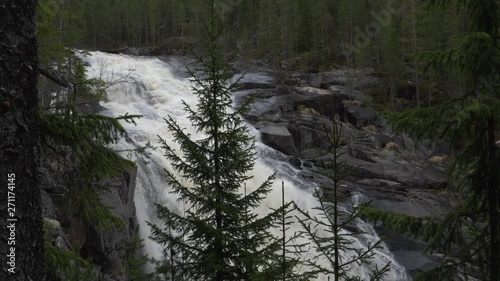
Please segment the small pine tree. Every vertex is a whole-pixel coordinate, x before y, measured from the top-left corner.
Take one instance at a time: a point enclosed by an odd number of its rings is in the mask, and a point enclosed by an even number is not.
[[[364,232],[351,233],[344,231],[345,228],[360,218],[361,214],[358,208],[354,208],[352,212],[345,211],[340,208],[341,197],[339,193],[340,182],[353,173],[352,170],[347,168],[340,159],[343,153],[340,151],[342,127],[334,120],[331,129],[324,128],[330,144],[329,152],[334,156],[328,166],[325,175],[333,180],[333,187],[324,187],[320,190],[315,190],[315,196],[319,202],[319,206],[313,209],[319,213],[319,217],[299,208],[297,208],[302,216],[297,218],[307,236],[315,247],[316,256],[307,263],[316,274],[333,275],[334,281],[345,280],[362,280],[357,276],[353,276],[349,272],[354,264],[371,264],[375,253],[373,251],[381,246],[382,240],[372,244],[368,244],[366,249],[357,249],[353,244],[352,238],[360,236]],[[390,269],[390,263],[388,263],[380,269],[376,267],[374,271],[370,274],[370,281],[383,280],[383,278]],[[318,263],[317,260],[327,260],[327,266]],[[331,194],[330,198],[326,198],[325,193]],[[355,254],[346,255],[347,252],[351,252]]]
[[[240,116],[249,109],[249,103],[245,103],[238,110],[231,112],[231,92],[235,84],[226,84],[232,76],[228,71],[229,65],[223,47],[220,42],[223,31],[223,27],[215,15],[215,1],[209,1],[210,18],[205,27],[207,43],[205,57],[196,55],[201,75],[195,75],[193,70],[188,69],[193,77],[195,85],[193,89],[198,98],[198,110],[194,111],[189,105],[184,104],[194,127],[205,135],[201,140],[193,140],[170,116],[166,121],[168,128],[180,145],[182,154],[178,154],[166,141],[160,138],[165,155],[179,175],[175,175],[173,171],[166,170],[167,182],[171,188],[186,204],[185,215],[178,214],[166,206],[156,205],[157,216],[165,222],[165,227],[151,224],[153,239],[160,243],[178,259],[174,264],[181,266],[184,280],[264,280],[263,276],[270,272],[268,261],[273,260],[281,244],[272,235],[270,231],[280,216],[282,208],[272,211],[265,217],[260,217],[250,210],[257,208],[270,189],[274,175],[269,176],[264,182],[253,191],[245,195],[242,191],[244,183],[252,177],[246,174],[254,167],[254,138],[250,136]],[[193,187],[186,186],[181,178],[187,180]],[[180,280],[176,273],[171,279]]]
[[[144,269],[145,265],[150,261],[150,259],[147,254],[143,254],[143,246],[144,248],[143,239],[139,239],[139,227],[137,224],[135,231],[135,235],[127,245],[125,245],[125,249],[127,257],[125,261],[126,269],[126,274],[127,280],[134,281],[149,281],[153,280],[153,273],[146,273]]]
[[[278,228],[281,232],[281,237],[275,237],[280,244],[280,248],[274,260],[270,261],[269,272],[260,279],[254,279],[263,281],[270,280],[293,281],[305,281],[317,278],[317,273],[307,270],[306,262],[307,256],[310,249],[309,242],[298,242],[304,238],[304,235],[300,230],[290,234],[291,225],[295,223],[294,216],[296,212],[295,204],[291,203],[292,202],[285,203],[285,186],[283,181],[282,183],[282,210],[280,218],[278,220]]]

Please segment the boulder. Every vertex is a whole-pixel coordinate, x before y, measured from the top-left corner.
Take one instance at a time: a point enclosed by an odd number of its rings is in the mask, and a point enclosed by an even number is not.
[[[290,157],[289,162],[292,166],[298,169],[301,169],[302,163],[301,159],[297,157]]]
[[[343,111],[342,120],[349,123],[358,128],[366,127],[370,125],[374,125],[376,127],[380,128],[384,127],[387,123],[384,119],[377,114],[374,110],[370,108],[366,108],[362,106],[353,104],[349,104],[345,106],[345,110]]]
[[[342,102],[346,97],[342,95],[324,94],[318,94],[313,96],[306,96],[304,99],[297,101],[293,104],[293,108],[296,109],[301,105],[305,106],[305,107],[314,109],[319,114],[331,119],[336,115],[340,115],[344,113],[344,106]]]
[[[240,74],[234,75],[233,80],[235,83],[239,79],[238,85],[238,90],[264,89],[274,88],[275,86],[274,78],[273,78],[265,73],[247,73],[242,76]]]
[[[378,86],[380,82],[379,78],[372,75],[363,75],[355,79],[353,83],[353,87],[358,90],[371,89]]]
[[[329,143],[323,130],[320,130],[299,124],[300,125],[294,124],[290,124],[289,131],[292,136],[293,141],[295,145],[295,147],[298,151],[302,151],[308,149],[325,149],[329,147]]]
[[[265,124],[258,128],[261,134],[261,139],[263,143],[271,147],[290,155],[294,154],[296,150],[293,139],[292,135],[286,127],[287,126],[276,124]]]

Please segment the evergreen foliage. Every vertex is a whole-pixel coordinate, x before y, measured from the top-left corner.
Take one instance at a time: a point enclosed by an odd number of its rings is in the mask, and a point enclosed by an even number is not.
[[[48,273],[52,276],[60,276],[62,280],[75,281],[97,281],[98,279],[94,271],[93,272],[94,267],[91,262],[80,257],[78,253],[71,251],[67,251],[55,246],[50,241],[45,241],[46,256],[45,263]]]
[[[351,233],[344,230],[348,225],[356,222],[362,214],[357,207],[350,211],[341,208],[339,190],[341,181],[352,174],[352,170],[347,168],[341,160],[343,152],[340,151],[341,147],[341,139],[342,129],[341,125],[334,120],[331,128],[324,128],[330,143],[329,151],[334,157],[327,166],[327,170],[324,174],[333,180],[333,187],[324,187],[315,191],[315,196],[319,202],[319,206],[313,209],[319,213],[319,215],[312,214],[299,208],[298,209],[302,217],[296,217],[316,250],[316,256],[305,263],[312,267],[315,273],[333,277],[335,281],[342,280],[361,280],[359,276],[355,276],[350,271],[355,264],[371,264],[373,258],[375,254],[373,251],[381,246],[382,240],[380,240],[375,243],[366,245],[366,249],[359,249],[353,246],[353,237],[359,237],[363,232]],[[376,266],[374,271],[370,275],[370,281],[382,280],[390,269],[390,262],[380,269]],[[318,260],[326,260],[328,265],[324,266],[318,263]],[[330,199],[324,196],[325,193],[332,194]],[[352,251],[354,254],[347,253]]]
[[[194,127],[203,134],[203,139],[195,140],[188,134],[170,117],[165,120],[170,131],[180,146],[180,152],[176,151],[164,140],[160,137],[165,156],[180,175],[180,178],[172,171],[166,170],[167,183],[175,194],[187,203],[185,215],[177,213],[166,206],[156,205],[157,216],[165,222],[164,226],[152,225],[152,237],[170,251],[181,264],[182,271],[181,275],[184,280],[276,280],[270,274],[268,262],[276,258],[281,244],[269,231],[275,226],[285,206],[261,218],[253,212],[269,192],[274,175],[269,176],[262,184],[246,195],[242,193],[243,184],[252,177],[246,174],[254,167],[254,138],[250,136],[240,116],[250,108],[247,102],[231,113],[231,91],[235,85],[226,83],[232,77],[223,47],[220,42],[223,31],[222,22],[216,17],[214,1],[209,1],[208,8],[211,16],[205,26],[206,44],[206,56],[195,55],[198,61],[200,75],[195,75],[193,70],[189,70],[194,80],[194,92],[198,97],[197,111],[185,103],[185,108]],[[178,274],[173,274],[171,280],[179,280]],[[176,268],[170,268],[171,274]]]
[[[88,1],[72,1],[40,0],[38,12],[38,33],[40,66],[42,70],[39,81],[40,88],[39,95],[41,104],[39,114],[41,122],[42,170],[44,177],[51,179],[52,186],[46,187],[64,196],[58,207],[63,211],[82,219],[88,225],[107,230],[125,225],[122,219],[114,216],[109,208],[101,202],[100,196],[109,190],[106,181],[122,175],[124,168],[135,164],[124,159],[108,146],[127,134],[120,121],[133,122],[137,115],[126,115],[115,118],[98,115],[89,110],[89,105],[95,104],[104,99],[105,90],[110,83],[99,79],[87,79],[85,66],[81,58],[85,53],[77,54],[71,47],[79,46],[85,33],[82,14]],[[66,251],[54,242],[46,239],[45,245],[47,250],[46,266],[51,278],[69,280],[97,280],[92,261],[81,258],[78,252]]]
[[[216,11],[230,22],[222,35],[227,51],[239,47],[246,59],[263,59],[276,66],[291,60],[293,68],[309,71],[327,70],[338,64],[344,64],[350,67],[372,67],[383,71],[392,85],[385,88],[386,92],[409,91],[413,85],[417,88],[417,100],[421,105],[425,99],[419,99],[424,89],[428,91],[427,103],[436,98],[431,95],[445,88],[450,89],[464,80],[455,73],[451,76],[431,75],[420,76],[420,66],[414,58],[414,53],[422,49],[443,50],[453,45],[452,34],[456,34],[463,26],[464,18],[462,14],[457,17],[451,8],[423,10],[424,0],[412,0],[412,5],[386,0],[363,1],[359,0],[319,0],[312,3],[301,0],[286,0],[268,1],[260,0],[234,1],[218,0]],[[77,1],[41,0],[40,5],[40,32],[44,35],[41,44],[43,52],[64,53],[61,42],[70,47],[79,47],[83,44],[90,49],[121,50],[128,47],[159,46],[162,50],[175,53],[184,52],[190,44],[202,41],[203,26],[202,20],[208,13],[197,0],[147,0],[135,1],[93,0]],[[350,53],[344,53],[346,45]]]
[[[339,65],[360,68],[370,67],[382,72],[388,82],[383,88],[383,104],[398,108],[406,105],[400,98],[406,96],[412,106],[428,105],[447,98],[440,95],[444,90],[461,91],[465,78],[455,70],[451,73],[438,72],[422,74],[422,66],[415,58],[415,53],[422,50],[443,51],[450,47],[455,47],[456,42],[452,35],[459,33],[466,22],[463,12],[457,15],[452,7],[434,7],[425,11],[425,0],[412,0],[410,4],[405,2],[386,0],[365,1],[361,0],[318,0],[310,3],[303,0],[284,0],[268,1],[260,0],[236,1],[218,0],[216,11],[229,22],[222,36],[226,50],[240,49],[243,59],[265,61],[270,66],[314,72],[328,70]],[[208,13],[197,0],[143,0],[139,1],[87,0],[83,20],[86,32],[85,45],[91,48],[118,51],[130,47],[156,46],[163,52],[177,54],[202,41],[203,26],[202,20]]]
[[[166,121],[182,147],[182,157],[176,157],[172,150],[166,157],[177,162],[176,168],[201,190],[220,189],[216,182],[227,184],[236,192],[247,179],[243,176],[252,166],[253,154],[246,154],[237,149],[253,150],[252,140],[245,135],[246,130],[236,116],[245,110],[245,106],[233,114],[223,110],[231,105],[229,94],[231,87],[220,81],[230,77],[223,69],[228,66],[222,61],[223,51],[242,45],[248,59],[263,59],[273,66],[275,62],[308,71],[328,69],[340,63],[353,67],[373,67],[382,73],[386,81],[381,92],[393,109],[401,108],[400,95],[415,88],[417,110],[385,114],[398,132],[406,132],[421,138],[446,139],[455,149],[449,176],[464,199],[461,207],[444,218],[421,218],[385,213],[365,207],[361,209],[366,217],[384,222],[384,226],[429,241],[428,249],[452,254],[436,269],[422,275],[429,280],[441,280],[453,275],[474,271],[481,279],[498,281],[500,264],[499,217],[498,151],[494,144],[498,138],[500,109],[499,80],[500,51],[498,47],[499,2],[495,0],[412,0],[412,4],[387,0],[362,1],[358,0],[318,0],[311,4],[303,0],[247,0],[241,1],[216,1],[216,11],[233,23],[224,29],[210,30],[217,46],[208,44],[208,60],[198,57],[204,67],[205,78],[196,79],[196,89],[200,95],[200,112],[190,111],[193,123],[208,136],[203,140],[191,140],[170,118]],[[68,203],[78,206],[80,216],[107,229],[121,224],[99,200],[98,193],[106,190],[103,180],[119,174],[123,166],[131,164],[106,147],[125,133],[118,120],[133,121],[134,115],[112,118],[82,112],[83,105],[102,100],[109,84],[99,79],[87,79],[83,63],[71,48],[86,46],[103,49],[129,46],[162,45],[168,50],[184,49],[187,42],[201,41],[206,27],[201,20],[215,9],[205,9],[197,0],[77,0],[39,0],[38,5],[38,34],[40,66],[54,74],[60,81],[56,82],[40,77],[40,92],[45,170],[57,174],[66,181],[64,193]],[[195,243],[186,234],[202,229],[211,233],[203,238],[221,241],[229,236],[220,229],[201,224],[184,228],[178,226],[194,215],[181,216],[173,212],[164,212],[166,226],[173,230],[168,237],[162,236],[169,250],[175,248],[174,263],[181,267],[193,261],[196,253],[188,248]],[[291,210],[287,204],[258,224],[251,211],[269,188],[269,178],[257,191],[246,196],[222,192],[227,198],[226,202],[236,202],[245,207],[237,214],[245,218],[236,228],[256,224],[264,229],[277,219],[283,229],[288,222]],[[200,218],[194,209],[209,212],[210,208],[220,210],[219,215],[228,214],[228,221],[236,221],[238,216],[211,196],[198,196],[169,173],[169,182],[185,200],[192,200],[190,210]],[[251,259],[258,241],[247,240],[252,233],[247,230],[235,233],[243,251],[232,254],[233,266],[228,272],[222,270],[222,262],[216,263],[216,270],[229,274],[241,264],[246,277],[258,266]],[[252,278],[270,279],[282,274],[280,257],[274,257],[275,264],[258,269]],[[272,243],[258,250],[269,254],[280,251],[282,244],[266,232],[261,238]],[[289,248],[286,273],[301,262],[291,257],[303,250]],[[397,13],[391,13],[387,21],[380,20],[380,12],[387,11],[387,4],[397,2]],[[215,151],[224,161],[218,163],[218,172],[214,174],[214,161]],[[354,52],[342,56],[344,45],[355,48]],[[366,44],[357,44],[363,34],[368,36]],[[49,255],[64,257],[49,248]],[[320,201],[322,207],[331,207],[330,202]],[[213,147],[217,141],[230,147]],[[210,96],[211,91],[225,93],[218,96]],[[228,174],[235,166],[242,169]],[[241,137],[232,140],[231,132]],[[428,2],[428,10],[419,8]],[[374,28],[373,22],[377,22],[381,28]]]
[[[127,258],[126,259],[126,272],[127,280],[134,281],[149,281],[153,280],[154,274],[152,273],[145,273],[144,267],[150,260],[147,254],[143,254],[144,240],[140,239],[138,231],[140,226],[137,226],[135,230],[135,234],[130,243],[125,246]]]
[[[133,163],[122,158],[106,146],[117,141],[120,136],[124,135],[125,131],[118,121],[123,119],[129,121],[141,116],[129,115],[113,118],[93,114],[87,115],[80,115],[73,111],[69,115],[63,114],[40,112],[41,120],[43,145],[57,153],[66,153],[62,147],[68,147],[73,158],[73,164],[77,170],[76,175],[71,176],[73,188],[69,188],[67,195],[69,206],[78,206],[78,212],[86,222],[109,229],[113,226],[122,226],[121,220],[112,216],[110,210],[102,204],[98,196],[101,191],[105,191],[107,187],[101,184],[103,180],[120,175],[124,165],[134,165]],[[71,173],[76,171],[70,169]]]
[[[44,220],[44,244],[46,252],[46,256],[44,262],[49,275],[58,280],[92,281],[96,281],[97,277],[94,271],[94,267],[90,259],[83,259],[74,248],[67,250],[63,249],[58,243],[61,243],[56,239],[52,239],[51,234],[52,230],[57,232],[57,228],[53,227],[50,222]]]
[[[42,143],[45,162],[56,162],[60,164],[55,170],[46,167],[46,170],[68,179],[65,192],[67,206],[78,206],[78,213],[86,222],[109,229],[113,226],[122,226],[121,220],[112,216],[110,210],[100,202],[98,194],[108,188],[102,184],[104,180],[120,175],[125,165],[134,165],[133,163],[122,158],[106,146],[118,141],[126,133],[120,121],[132,122],[141,115],[127,115],[114,118],[91,113],[85,114],[81,112],[82,106],[103,100],[108,83],[100,79],[88,79],[82,59],[75,52],[64,46],[74,44],[82,38],[72,36],[68,33],[84,31],[69,27],[82,25],[75,22],[79,13],[83,11],[83,3],[76,1],[64,2],[45,0],[39,3],[39,12],[38,16],[40,45],[39,55],[42,67],[48,69],[53,77],[41,77],[40,97],[42,108],[39,113],[41,121]],[[72,14],[71,9],[77,9]],[[64,28],[67,24],[69,31]]]
[[[267,274],[255,280],[279,280],[300,281],[313,280],[318,277],[315,272],[307,269],[306,260],[311,249],[309,243],[305,242],[299,243],[299,240],[304,238],[304,234],[300,231],[292,233],[289,232],[292,224],[296,223],[294,214],[298,212],[293,202],[291,208],[287,206],[291,203],[285,203],[285,186],[283,181],[282,184],[282,209],[281,216],[278,221],[279,228],[282,234],[279,240],[281,247],[280,251],[281,255],[279,258],[269,261],[269,268],[271,269]]]
[[[498,148],[494,145],[497,138],[500,105],[497,79],[500,72],[500,50],[498,44],[498,27],[500,23],[500,9],[498,1],[464,1],[460,0],[455,2],[457,11],[465,11],[470,21],[469,30],[458,37],[459,44],[455,47],[442,51],[421,52],[420,59],[426,65],[426,69],[443,69],[449,71],[456,69],[469,81],[465,91],[444,104],[425,109],[420,109],[399,113],[390,113],[386,115],[398,131],[403,131],[424,138],[445,138],[456,149],[454,154],[455,158],[450,168],[450,177],[458,188],[464,199],[460,207],[444,218],[415,218],[392,214],[387,214],[368,209],[362,211],[370,218],[383,221],[385,227],[413,234],[428,241],[428,250],[442,251],[451,255],[437,268],[421,275],[422,280],[438,280],[451,279],[461,275],[471,275],[483,280],[500,281],[500,256],[499,173],[499,163]],[[433,0],[429,4],[444,7],[451,5],[451,1]]]

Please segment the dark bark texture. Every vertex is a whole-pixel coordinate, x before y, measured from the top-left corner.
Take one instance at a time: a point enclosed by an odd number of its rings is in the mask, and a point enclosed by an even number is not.
[[[499,169],[498,160],[498,152],[495,143],[496,139],[495,134],[495,120],[492,116],[488,121],[488,138],[489,160],[488,183],[489,214],[490,226],[490,252],[490,281],[500,281],[500,251],[499,222],[500,220],[498,196],[499,188],[499,177],[498,173]]]
[[[38,167],[40,151],[40,129],[37,111],[38,106],[37,95],[37,47],[35,23],[36,0],[0,0],[0,185],[0,249],[1,263],[0,280],[41,281],[45,279],[44,268],[44,248],[42,228],[43,224],[40,200],[40,190],[38,178]]]

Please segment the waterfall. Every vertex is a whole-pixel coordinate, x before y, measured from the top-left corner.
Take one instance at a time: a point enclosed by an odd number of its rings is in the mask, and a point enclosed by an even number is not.
[[[167,62],[151,57],[135,57],[97,52],[92,52],[83,58],[88,64],[87,70],[90,78],[100,77],[106,81],[118,82],[107,89],[107,102],[100,102],[103,109],[101,114],[114,117],[126,114],[139,114],[145,116],[136,121],[137,125],[126,123],[122,123],[128,133],[128,137],[122,139],[113,148],[122,151],[123,156],[136,162],[138,167],[135,195],[135,202],[141,237],[145,240],[145,251],[156,260],[162,260],[162,248],[149,238],[151,230],[145,221],[161,224],[156,218],[153,202],[175,209],[180,213],[185,207],[171,192],[164,179],[164,169],[172,170],[170,165],[163,156],[163,152],[159,146],[158,135],[177,148],[163,119],[170,115],[182,127],[195,138],[200,136],[192,127],[183,106],[182,100],[196,109],[197,97],[191,93],[191,81],[176,71],[179,63]],[[311,212],[318,202],[312,195],[316,186],[312,183],[296,177],[296,170],[285,161],[286,156],[262,144],[258,138],[259,132],[249,125],[250,134],[257,136],[257,159],[252,174],[255,178],[246,184],[249,188],[259,186],[263,180],[276,171],[278,176],[273,185],[273,190],[256,211],[260,214],[266,214],[271,207],[278,207],[281,203],[281,182],[285,181],[285,201],[293,201],[302,208]],[[384,247],[376,252],[375,262],[380,268],[390,261],[393,268],[386,279],[395,281],[410,280],[405,269],[395,261],[389,250]],[[358,227],[368,233],[360,239],[355,239],[355,245],[361,248],[379,239],[372,226],[359,220]],[[370,269],[365,265],[352,267],[352,274],[360,276],[362,280],[367,280]],[[151,144],[155,149],[149,149],[144,153],[137,153],[132,150]],[[300,230],[296,223],[289,233]],[[324,275],[317,280],[328,280]]]

